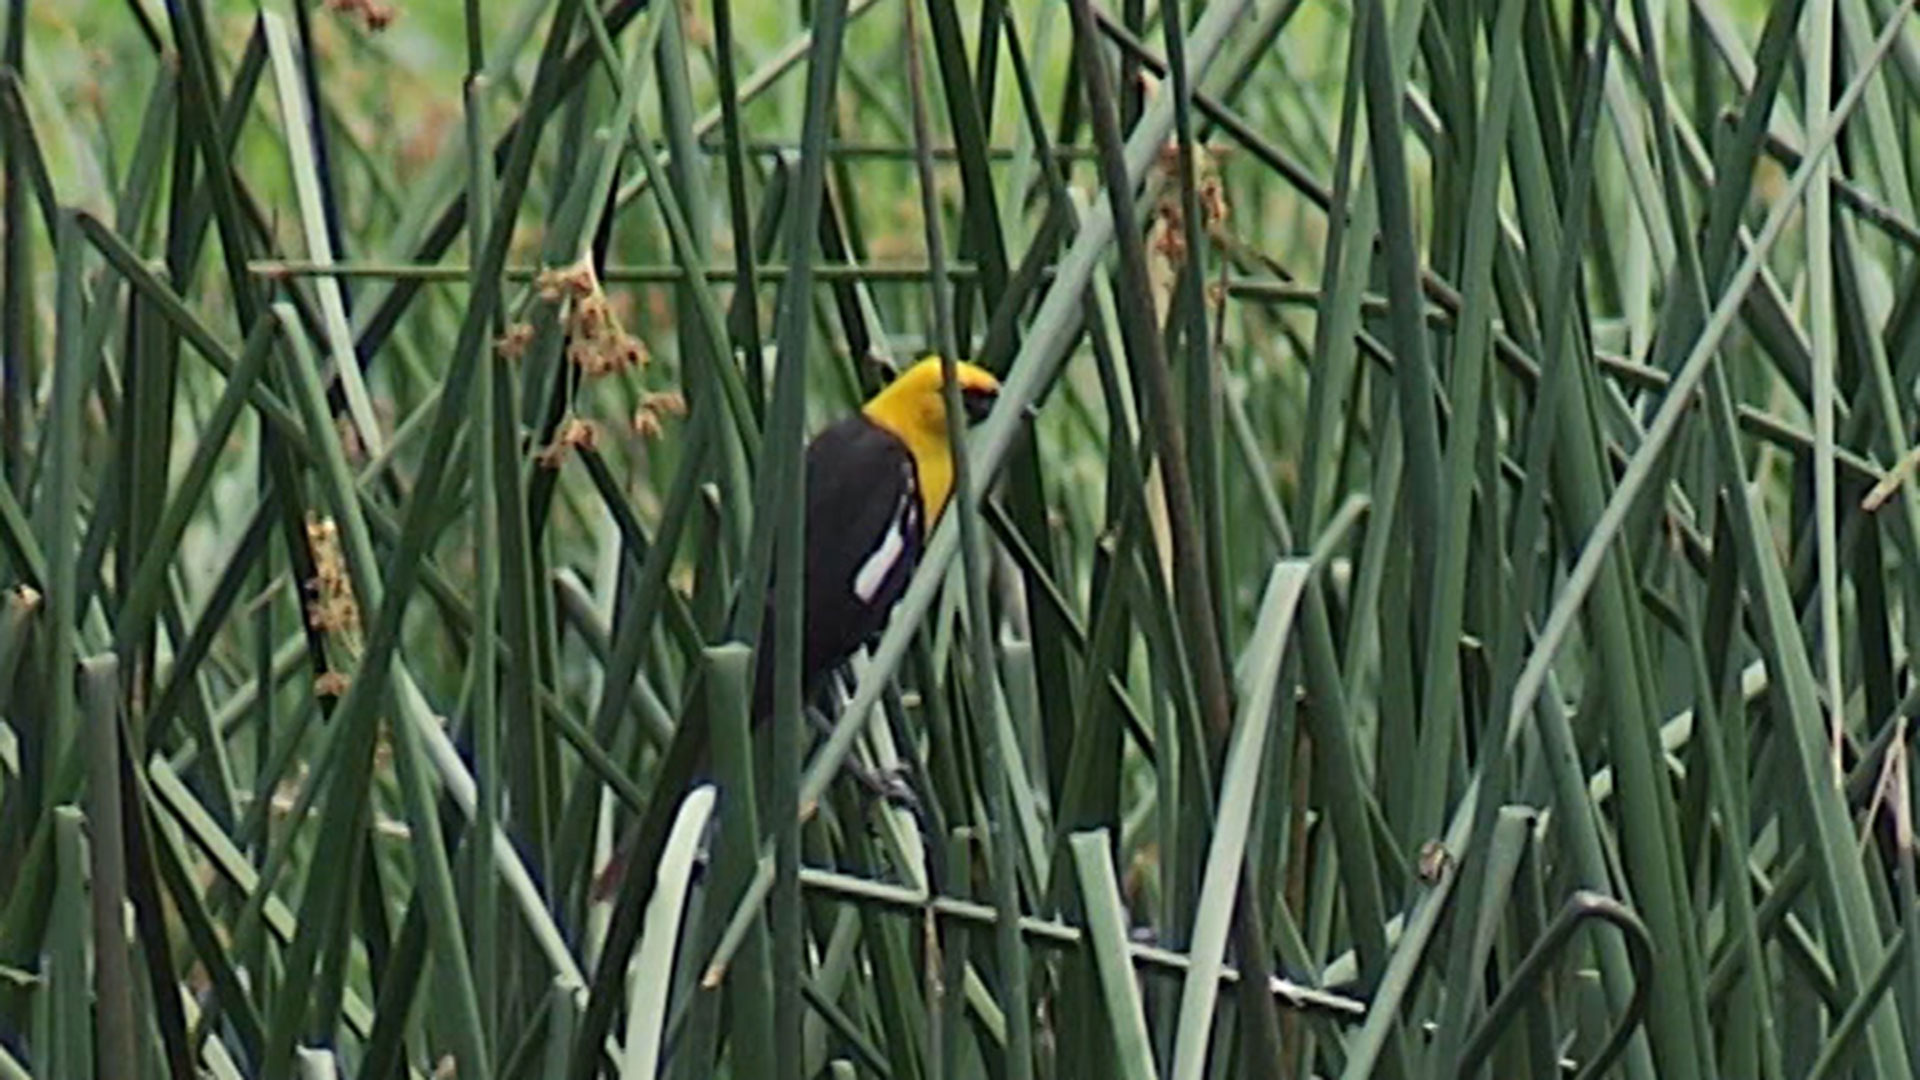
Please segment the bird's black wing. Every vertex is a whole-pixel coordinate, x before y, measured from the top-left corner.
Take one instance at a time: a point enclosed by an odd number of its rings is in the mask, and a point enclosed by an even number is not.
[[[803,684],[810,695],[823,677],[879,632],[905,589],[919,557],[924,535],[923,511],[912,454],[897,437],[858,415],[830,426],[809,443],[806,465],[805,640],[803,647]],[[770,713],[773,656],[771,595],[756,667],[755,718]]]

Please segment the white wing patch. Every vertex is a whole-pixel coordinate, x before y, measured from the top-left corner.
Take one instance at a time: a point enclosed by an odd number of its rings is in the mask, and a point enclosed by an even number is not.
[[[877,547],[862,564],[854,577],[853,586],[856,597],[862,603],[871,603],[907,551],[907,529],[918,530],[920,513],[916,468],[910,459],[902,463],[904,488],[888,528]]]
[[[904,499],[879,545],[860,567],[854,578],[854,593],[862,603],[870,603],[906,550],[905,530],[910,522],[907,504]]]

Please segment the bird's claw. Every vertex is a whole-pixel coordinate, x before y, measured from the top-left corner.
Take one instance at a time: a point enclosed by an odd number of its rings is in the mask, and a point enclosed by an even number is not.
[[[876,794],[889,805],[917,815],[922,808],[918,794],[912,784],[910,771],[905,763],[897,763],[892,766],[878,771],[874,776]]]

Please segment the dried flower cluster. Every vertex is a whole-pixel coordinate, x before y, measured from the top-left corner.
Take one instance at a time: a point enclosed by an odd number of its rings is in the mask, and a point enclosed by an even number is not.
[[[328,0],[327,6],[330,10],[357,20],[370,32],[378,32],[387,28],[397,16],[397,11],[393,5],[374,0]]]
[[[590,259],[584,258],[570,266],[542,272],[534,283],[542,301],[563,306],[562,318],[567,338],[566,359],[586,377],[608,376],[642,368],[651,361],[643,341],[624,330],[596,275]],[[591,419],[570,417],[561,423],[551,443],[536,453],[536,462],[547,468],[559,468],[573,450],[596,448],[603,429]],[[685,416],[686,404],[681,394],[670,392],[645,392],[630,420],[631,431],[645,438],[656,438],[662,433],[666,416]],[[524,356],[532,341],[533,329],[526,323],[515,323],[495,341],[495,349],[504,359],[517,360]]]
[[[360,617],[341,547],[337,524],[332,519],[310,516],[306,525],[309,547],[315,563],[315,575],[311,582],[313,597],[306,610],[309,623],[314,629],[331,636],[358,633]],[[321,696],[341,696],[348,685],[348,676],[338,671],[328,671],[316,679],[315,692]]]
[[[309,544],[315,563],[315,576],[312,583],[316,596],[308,610],[309,622],[315,629],[331,634],[358,630],[359,616],[340,544],[337,524],[330,518],[310,517],[306,525]]]
[[[571,267],[543,272],[536,282],[541,297],[547,301],[566,304],[567,358],[587,376],[601,376],[645,366],[650,358],[644,342],[623,330],[589,260],[584,258]]]
[[[561,467],[570,452],[576,449],[591,451],[598,447],[600,436],[599,426],[590,420],[571,416],[561,424],[552,443],[535,454],[537,463],[543,467],[552,469]]]
[[[687,405],[683,395],[676,391],[648,392],[643,397],[631,420],[631,426],[634,432],[645,438],[652,439],[659,437],[663,430],[663,418],[668,416],[683,417],[687,414]]]
[[[517,362],[523,359],[532,342],[534,331],[532,324],[523,321],[510,324],[494,343],[495,352],[502,358],[510,362]]]
[[[1157,203],[1152,231],[1152,241],[1156,252],[1176,266],[1182,265],[1187,256],[1184,207],[1181,188],[1177,181],[1180,158],[1177,144],[1170,142],[1160,151],[1158,166],[1169,182],[1164,193]],[[1229,210],[1215,155],[1204,145],[1193,147],[1193,181],[1205,235],[1217,239],[1227,219]]]

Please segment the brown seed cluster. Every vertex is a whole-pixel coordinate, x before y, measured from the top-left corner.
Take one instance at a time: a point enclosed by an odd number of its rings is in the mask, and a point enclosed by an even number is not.
[[[510,362],[517,362],[524,358],[533,338],[534,329],[531,324],[523,321],[512,324],[495,340],[494,347],[497,355]]]
[[[306,527],[309,544],[315,563],[315,576],[312,583],[316,596],[310,605],[308,613],[310,625],[325,633],[334,634],[358,630],[359,615],[340,544],[337,525],[332,519],[309,516]]]
[[[361,22],[369,32],[378,32],[387,28],[397,16],[397,10],[393,5],[375,0],[328,0],[327,5],[330,10]]]
[[[566,305],[567,359],[588,377],[603,376],[645,366],[651,360],[644,343],[624,330],[595,274],[590,260],[583,258],[572,266],[543,272],[536,281],[541,298]]]
[[[1156,207],[1152,238],[1156,251],[1176,266],[1183,264],[1187,256],[1184,209],[1181,189],[1177,182],[1180,161],[1178,144],[1170,142],[1161,149],[1157,165],[1170,181]],[[1229,209],[1216,157],[1209,148],[1197,144],[1193,149],[1193,179],[1203,232],[1207,237],[1218,239],[1228,217]]]
[[[534,280],[539,299],[562,307],[561,320],[567,337],[566,358],[587,379],[635,371],[651,363],[645,343],[625,330],[587,257],[569,266],[545,271]],[[545,468],[559,468],[574,449],[596,449],[602,437],[602,429],[594,420],[573,416],[562,422],[551,443],[537,452],[534,460]],[[671,392],[645,392],[627,424],[635,434],[651,439],[662,435],[667,417],[685,416],[687,406],[680,394]],[[533,330],[522,322],[509,328],[494,344],[500,355],[511,360],[522,358],[530,346]]]
[[[561,424],[555,436],[553,443],[539,451],[536,456],[537,463],[546,468],[555,469],[561,466],[570,452],[576,449],[590,451],[598,448],[600,437],[600,427],[591,420],[571,416]]]
[[[643,397],[631,420],[631,427],[636,434],[648,439],[658,438],[662,434],[665,416],[684,417],[688,411],[684,395],[676,391],[648,392]]]
[[[341,547],[337,524],[330,518],[309,516],[306,526],[308,541],[315,565],[315,575],[311,583],[314,598],[308,603],[307,618],[312,628],[331,636],[357,634],[360,627],[360,617]],[[340,671],[328,671],[315,680],[315,693],[320,696],[339,696],[345,693],[349,677]]]

